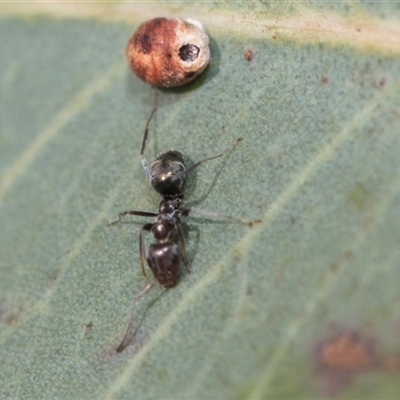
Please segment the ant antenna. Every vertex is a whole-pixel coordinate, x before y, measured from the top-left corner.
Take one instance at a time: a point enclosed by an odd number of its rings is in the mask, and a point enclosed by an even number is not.
[[[231,152],[237,145],[243,141],[243,137],[239,137],[232,145],[227,148],[221,153],[217,155],[204,159],[196,163],[181,173],[182,174],[177,175],[178,178],[184,176],[205,162],[218,158],[229,152]]]
[[[149,125],[157,109],[158,103],[158,93],[157,89],[154,89],[154,105],[151,113],[147,121],[144,133],[140,155],[141,162],[147,176],[150,180],[150,170],[148,166],[147,162],[144,156],[144,152],[147,141],[148,133],[149,129]]]

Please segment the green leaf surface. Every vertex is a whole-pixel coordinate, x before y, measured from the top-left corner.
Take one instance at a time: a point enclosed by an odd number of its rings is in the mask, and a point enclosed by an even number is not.
[[[0,336],[0,399],[189,399],[364,398],[397,398],[400,391],[400,290],[400,8],[396,2],[257,2],[102,4],[57,3],[1,5],[0,12]],[[159,91],[159,107],[152,122],[146,155],[149,161],[168,148],[181,150],[190,164],[224,150],[241,135],[244,141],[229,155],[201,166],[188,178],[187,205],[224,214],[263,220],[253,227],[195,216],[185,219],[185,233],[192,274],[183,271],[179,286],[165,292],[158,284],[137,303],[134,326],[139,328],[131,345],[119,355],[115,350],[124,335],[134,298],[142,284],[138,244],[139,230],[149,218],[127,218],[123,224],[107,227],[120,211],[132,209],[156,212],[160,200],[147,181],[138,157],[144,128],[153,104],[153,90],[130,73],[124,58],[124,48],[134,29],[145,19],[162,15],[195,17],[203,22],[211,37],[212,65],[197,79],[186,87]],[[255,55],[250,62],[244,58],[246,49]]]

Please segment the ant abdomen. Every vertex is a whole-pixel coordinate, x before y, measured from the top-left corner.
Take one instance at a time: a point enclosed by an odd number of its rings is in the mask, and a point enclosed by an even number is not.
[[[184,161],[183,155],[180,151],[171,150],[159,155],[151,165],[150,170],[150,181],[153,188],[164,198],[174,198],[182,196],[183,192],[183,188],[185,181],[185,173],[186,167]]]
[[[147,262],[155,277],[161,285],[167,288],[175,286],[179,279],[179,274],[180,262],[177,245],[168,241],[167,243],[154,243],[149,245]]]

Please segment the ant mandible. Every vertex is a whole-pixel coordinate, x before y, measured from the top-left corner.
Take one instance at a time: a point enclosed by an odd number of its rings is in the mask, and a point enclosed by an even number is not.
[[[141,229],[139,239],[139,250],[142,273],[146,277],[144,265],[146,260],[155,277],[134,299],[135,304],[152,286],[156,280],[165,288],[170,288],[176,285],[179,279],[180,260],[177,246],[173,241],[176,235],[179,239],[186,269],[190,272],[184,237],[180,225],[180,218],[190,214],[195,214],[210,218],[218,218],[227,219],[251,225],[260,220],[250,220],[232,217],[213,212],[189,208],[181,210],[184,198],[184,188],[186,175],[205,162],[218,158],[231,151],[241,142],[243,138],[238,138],[235,142],[221,153],[204,159],[187,168],[185,164],[183,154],[175,150],[170,150],[160,154],[149,167],[144,154],[147,141],[150,122],[157,108],[157,104],[155,104],[146,124],[140,155],[142,166],[154,190],[161,195],[162,199],[159,205],[158,213],[130,210],[118,213],[118,219],[108,224],[110,226],[119,223],[124,216],[131,215],[156,218],[155,222],[145,224]],[[133,315],[131,317],[127,332],[116,352],[121,352],[129,343],[128,337]],[[156,242],[149,245],[146,253],[144,238],[144,232],[151,232]]]

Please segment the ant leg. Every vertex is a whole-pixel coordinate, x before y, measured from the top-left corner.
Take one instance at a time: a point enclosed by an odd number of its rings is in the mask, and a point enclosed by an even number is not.
[[[132,215],[148,217],[157,217],[158,215],[157,213],[147,212],[138,211],[128,210],[129,211],[120,212],[118,215],[118,219],[114,221],[108,223],[107,226],[111,226],[116,224],[120,222],[122,220],[121,217],[128,215]]]
[[[143,236],[145,231],[151,231],[152,228],[154,224],[149,223],[144,225],[141,229],[139,239],[140,260],[142,272],[144,277],[146,277],[146,273],[144,268],[144,264],[146,259],[146,255]]]
[[[183,211],[182,211],[181,215],[183,216],[187,216],[191,214],[202,216],[206,218],[218,219],[229,220],[235,222],[246,224],[250,226],[254,224],[259,223],[263,220],[259,219],[255,219],[251,220],[251,219],[240,218],[229,216],[215,212],[191,208]]]
[[[142,297],[143,297],[146,292],[153,286],[156,281],[155,277],[149,284],[148,284],[134,297],[132,306],[131,313],[127,329],[125,334],[121,342],[117,348],[116,351],[119,353],[123,351],[129,344],[132,339],[132,336],[130,332],[131,330],[132,325],[135,312],[135,306],[137,301]]]
[[[239,137],[232,145],[227,148],[221,153],[217,155],[204,159],[196,163],[184,171],[181,175],[185,175],[193,170],[205,162],[218,158],[222,156],[228,152],[232,151],[238,144],[242,142],[242,137]]]
[[[150,178],[150,170],[146,159],[144,155],[145,146],[146,146],[150,122],[157,109],[158,92],[155,88],[155,96],[154,105],[151,113],[147,121],[144,134],[140,155],[141,162],[147,176],[149,180]]]
[[[186,251],[186,247],[184,238],[179,222],[178,222],[176,223],[175,224],[175,229],[177,230],[179,238],[183,253],[184,258],[184,262],[186,269],[188,273],[191,273],[190,264],[187,255]]]

